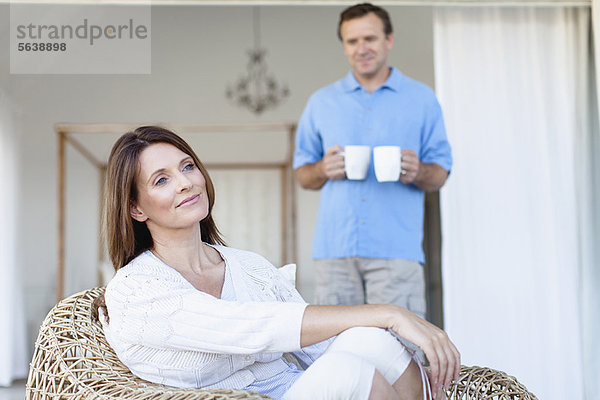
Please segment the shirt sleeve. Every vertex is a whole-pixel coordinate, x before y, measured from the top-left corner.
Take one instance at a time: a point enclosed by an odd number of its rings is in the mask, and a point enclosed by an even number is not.
[[[322,140],[315,123],[314,117],[314,95],[309,100],[299,121],[296,133],[296,145],[294,153],[293,168],[297,169],[303,165],[315,163],[323,158],[324,152]]]
[[[427,110],[425,122],[423,127],[421,147],[421,153],[418,158],[424,163],[435,163],[439,165],[447,171],[450,171],[452,166],[452,159],[451,148],[447,138],[441,107],[434,95]]]
[[[304,303],[305,301],[295,287],[293,283],[286,279],[278,268],[273,267],[274,273],[272,279],[276,292],[275,294],[278,300],[285,302],[300,302]],[[318,358],[323,354],[334,339],[334,337],[305,347],[297,351],[292,352],[299,364],[303,369],[307,369]],[[266,259],[263,261],[271,265]]]
[[[289,352],[299,350],[302,319],[306,305],[302,303],[264,302],[233,302],[221,300],[190,287],[183,286],[179,283],[139,273],[131,273],[109,284],[106,291],[106,301],[110,319],[111,331],[124,341],[134,344],[163,349],[200,351],[214,353],[239,354],[254,354],[264,352]]]

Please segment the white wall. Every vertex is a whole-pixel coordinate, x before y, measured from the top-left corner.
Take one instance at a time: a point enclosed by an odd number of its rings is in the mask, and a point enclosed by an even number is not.
[[[18,255],[24,279],[29,341],[32,349],[40,322],[55,302],[56,239],[57,227],[57,138],[52,126],[58,122],[99,123],[103,122],[213,124],[297,121],[310,94],[320,87],[344,76],[349,70],[335,31],[341,7],[275,6],[261,8],[262,43],[268,49],[267,64],[279,80],[288,83],[292,94],[285,103],[259,117],[229,104],[224,95],[226,85],[245,72],[247,60],[246,50],[252,46],[252,9],[248,7],[168,6],[152,8],[152,75],[10,75],[8,53],[9,5],[0,3],[0,82],[10,95],[16,110],[14,135],[19,138],[20,230],[18,237]],[[69,152],[68,215],[69,230],[67,254],[71,279],[90,286],[94,285],[96,272],[84,260],[95,262],[97,222],[82,222],[97,206],[97,180],[91,167],[75,154]],[[432,27],[431,9],[423,7],[390,7],[397,39],[389,61],[408,75],[429,84],[433,85]],[[311,241],[319,193],[298,190],[298,254],[299,287],[308,300],[312,299]]]

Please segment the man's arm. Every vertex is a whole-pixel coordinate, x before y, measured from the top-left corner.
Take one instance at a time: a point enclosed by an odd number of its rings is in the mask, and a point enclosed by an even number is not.
[[[336,145],[328,149],[323,159],[311,164],[306,164],[295,170],[296,176],[301,186],[306,189],[318,190],[329,180],[337,180],[345,178],[344,163],[344,157],[340,154],[343,150],[340,146]]]
[[[316,190],[320,189],[325,183],[327,179],[322,167],[323,160],[321,160],[311,164],[306,164],[302,166],[295,170],[295,173],[299,183],[302,188]]]
[[[429,192],[439,190],[444,184],[448,176],[448,172],[438,164],[432,163],[422,163],[418,158],[415,152],[409,149],[402,149],[402,169],[405,174],[401,175],[400,179],[403,183],[408,184],[412,183],[424,191]]]
[[[413,183],[417,186],[423,190],[427,192],[431,192],[439,190],[444,184],[448,176],[448,172],[439,165],[434,163],[429,164],[425,163],[420,163],[419,172],[414,182]]]

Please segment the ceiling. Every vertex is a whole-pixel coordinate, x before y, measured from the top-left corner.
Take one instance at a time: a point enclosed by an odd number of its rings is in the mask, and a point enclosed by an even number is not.
[[[235,6],[266,5],[265,6],[275,5],[279,6],[284,5],[303,6],[328,5],[351,5],[356,4],[359,0],[0,0],[0,3],[8,3],[15,4],[19,3],[38,4],[122,4],[130,5],[134,4],[158,6],[183,5],[212,5]],[[428,6],[441,5],[464,6],[487,6],[491,5],[498,6],[591,6],[591,0],[385,0],[381,1],[376,1],[377,5],[390,6],[390,5],[403,6]]]

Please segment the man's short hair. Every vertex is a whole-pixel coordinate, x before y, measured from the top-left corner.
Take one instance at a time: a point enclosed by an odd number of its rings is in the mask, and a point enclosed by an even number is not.
[[[353,19],[362,17],[370,13],[374,13],[382,21],[386,37],[393,32],[392,24],[388,12],[382,8],[369,3],[362,3],[347,8],[341,13],[337,31],[339,40],[342,40],[341,31],[341,27],[343,22]]]

